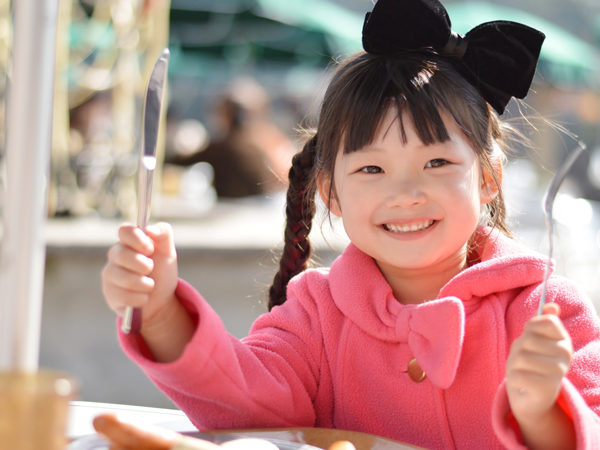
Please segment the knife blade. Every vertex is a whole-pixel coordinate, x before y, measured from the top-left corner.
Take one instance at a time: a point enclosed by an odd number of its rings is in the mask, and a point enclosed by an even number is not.
[[[144,113],[143,141],[138,173],[137,214],[137,226],[145,232],[149,217],[154,171],[156,167],[156,151],[164,89],[166,84],[167,72],[170,54],[169,50],[165,48],[156,62],[151,74],[146,93]],[[141,327],[141,308],[127,307],[122,320],[121,331],[126,334],[139,332]]]

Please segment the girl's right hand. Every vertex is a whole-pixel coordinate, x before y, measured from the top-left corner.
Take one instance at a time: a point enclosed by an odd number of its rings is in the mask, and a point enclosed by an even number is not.
[[[123,315],[126,307],[132,307],[143,308],[142,321],[142,328],[163,316],[162,312],[177,301],[174,294],[178,280],[177,260],[171,225],[164,223],[159,223],[146,228],[146,233],[132,224],[123,224],[119,230],[119,243],[110,249],[108,253],[108,262],[102,273],[102,289],[109,307],[119,315]]]

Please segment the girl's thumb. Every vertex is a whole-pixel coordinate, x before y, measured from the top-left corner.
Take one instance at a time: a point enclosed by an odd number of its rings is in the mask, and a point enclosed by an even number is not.
[[[161,222],[151,225],[146,228],[146,233],[154,242],[155,252],[157,252],[173,256],[175,255],[175,248],[173,235],[173,231],[171,225],[165,222]]]
[[[545,304],[543,308],[543,313],[558,316],[560,316],[560,307],[557,303],[551,302],[546,304]]]

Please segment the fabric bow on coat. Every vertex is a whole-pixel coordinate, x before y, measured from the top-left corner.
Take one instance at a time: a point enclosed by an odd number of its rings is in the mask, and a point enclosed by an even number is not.
[[[451,23],[446,10],[438,0],[378,0],[371,13],[367,13],[363,29],[363,46],[366,52],[378,55],[391,55],[403,52],[421,51],[425,50],[448,56],[468,82],[477,88],[483,97],[500,115],[512,97],[525,98],[531,85],[545,34],[523,24],[507,21],[497,21],[484,23],[471,30],[463,37],[452,31]]]
[[[396,324],[395,329],[397,338],[401,342],[407,342],[412,353],[426,375],[435,386],[444,389],[448,388],[454,380],[458,366],[463,345],[465,316],[463,303],[453,296],[416,305],[402,305],[398,303]]]
[[[446,296],[419,304],[402,304],[395,298],[391,287],[384,278],[373,258],[367,255],[350,243],[342,256],[335,261],[330,270],[336,274],[329,279],[331,293],[335,303],[342,313],[360,329],[375,339],[393,344],[406,344],[429,381],[437,387],[444,389],[448,388],[454,380],[462,352],[465,330],[465,313],[463,301],[454,296]]]

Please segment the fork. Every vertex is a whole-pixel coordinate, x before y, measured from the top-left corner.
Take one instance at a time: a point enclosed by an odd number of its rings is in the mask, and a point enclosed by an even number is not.
[[[554,201],[557,195],[559,189],[566,176],[576,160],[587,147],[584,142],[579,141],[577,147],[569,153],[553,177],[549,185],[544,198],[543,205],[546,226],[548,233],[549,248],[548,257],[545,268],[541,295],[537,315],[543,315],[543,308],[546,302],[547,286],[547,282],[550,272],[553,249],[553,218],[552,213]]]

